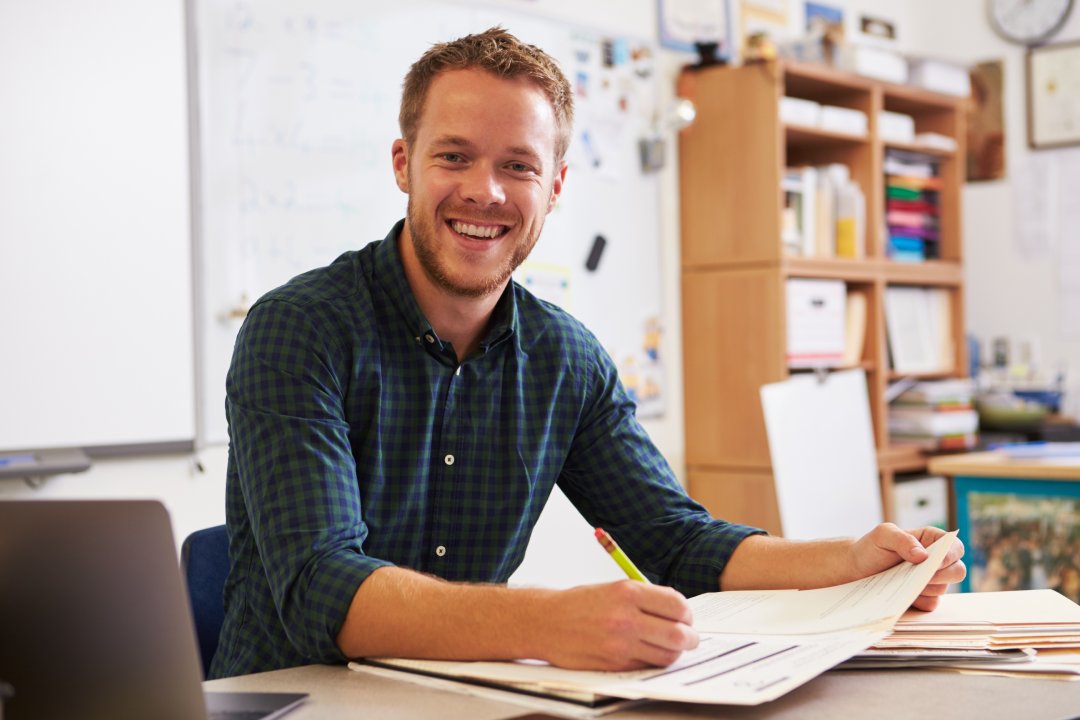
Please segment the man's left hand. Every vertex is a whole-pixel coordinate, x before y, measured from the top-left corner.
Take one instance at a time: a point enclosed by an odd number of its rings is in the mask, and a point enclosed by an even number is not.
[[[917,564],[927,560],[928,554],[925,549],[947,533],[939,528],[929,527],[906,531],[891,523],[882,523],[856,541],[852,548],[855,563],[858,568],[860,577],[865,577],[882,571],[904,560]],[[966,567],[962,560],[964,553],[964,544],[957,537],[937,570],[911,607],[929,612],[937,607],[941,595],[945,594],[949,585],[963,580],[966,575]]]

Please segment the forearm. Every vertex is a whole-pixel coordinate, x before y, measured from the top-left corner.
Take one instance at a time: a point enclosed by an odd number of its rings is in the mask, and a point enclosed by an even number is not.
[[[535,641],[535,624],[543,615],[542,606],[554,591],[537,589],[511,589],[504,586],[452,583],[399,567],[384,567],[371,574],[357,590],[336,642],[347,657],[377,657],[382,656],[469,660],[538,657],[543,653]]]
[[[846,583],[862,577],[855,561],[853,550],[856,541],[846,538],[806,541],[797,541],[759,535],[745,538],[735,550],[720,577],[720,589],[726,590],[769,589],[808,589]]]

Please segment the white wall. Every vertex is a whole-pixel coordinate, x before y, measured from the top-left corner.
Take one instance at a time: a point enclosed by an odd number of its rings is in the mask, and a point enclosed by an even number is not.
[[[1003,59],[1005,63],[1006,178],[998,181],[967,184],[963,193],[964,253],[967,300],[966,316],[968,329],[986,344],[999,335],[1011,339],[1013,347],[1021,340],[1032,338],[1041,346],[1042,364],[1052,372],[1061,363],[1066,367],[1067,409],[1074,416],[1080,413],[1080,327],[1074,326],[1080,319],[1072,316],[1073,325],[1067,334],[1061,298],[1058,262],[1062,244],[1080,242],[1080,227],[1062,228],[1056,243],[1040,252],[1030,253],[1019,250],[1015,230],[1016,199],[1018,170],[1038,155],[1056,154],[1069,162],[1080,162],[1077,149],[1032,151],[1027,147],[1025,109],[1025,52],[1022,47],[1005,42],[989,27],[983,0],[909,0],[909,16],[913,51],[964,62]],[[1080,41],[1080,10],[1076,9],[1052,42]],[[1062,202],[1077,203],[1077,198],[1061,198]]]

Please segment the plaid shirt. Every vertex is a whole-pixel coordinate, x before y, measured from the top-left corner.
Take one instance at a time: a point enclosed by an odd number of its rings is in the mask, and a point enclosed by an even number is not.
[[[618,381],[616,368],[590,332],[571,316],[511,282],[499,301],[478,351],[459,365],[452,347],[440,339],[419,308],[405,279],[396,244],[400,222],[385,239],[339,257],[331,266],[309,272],[264,296],[251,310],[238,337],[227,382],[230,449],[226,501],[232,563],[225,594],[226,618],[211,675],[221,677],[310,663],[344,661],[335,641],[357,587],[375,569],[391,563],[456,581],[505,582],[523,558],[532,529],[555,483],[591,524],[605,527],[646,574],[689,595],[718,590],[718,577],[736,544],[757,530],[714,520],[684,492],[664,459],[635,419],[635,406]]]

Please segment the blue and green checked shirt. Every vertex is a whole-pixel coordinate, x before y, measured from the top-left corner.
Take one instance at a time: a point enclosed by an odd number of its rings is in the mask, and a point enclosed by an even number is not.
[[[618,381],[616,369],[593,335],[571,316],[511,283],[500,299],[478,352],[459,365],[452,347],[440,339],[420,311],[404,275],[397,247],[400,223],[384,239],[292,280],[255,303],[238,337],[227,382],[227,410],[231,439],[227,485],[227,517],[232,565],[226,588],[226,618],[211,676],[222,677],[315,662],[343,662],[335,641],[357,587],[378,567],[395,564],[456,581],[505,582],[522,559],[535,523],[556,482],[590,524],[604,527],[646,573],[688,595],[717,590],[719,574],[739,541],[757,530],[716,520],[685,494],[664,459],[635,419],[635,407]]]

